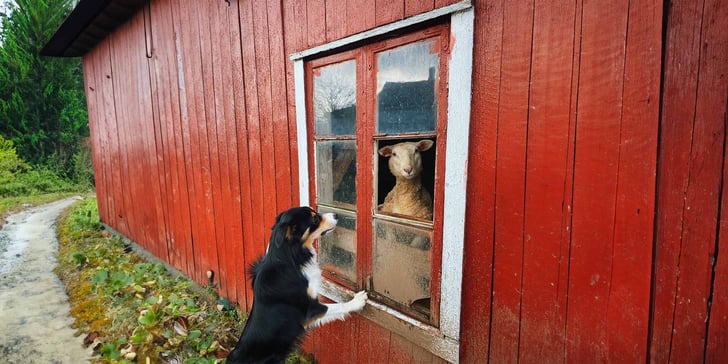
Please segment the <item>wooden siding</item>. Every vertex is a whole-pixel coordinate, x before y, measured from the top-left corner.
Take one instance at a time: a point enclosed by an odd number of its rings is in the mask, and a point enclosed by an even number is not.
[[[718,246],[726,239],[725,222],[727,211],[722,209],[726,202],[725,188],[726,138],[728,79],[728,39],[724,31],[728,25],[728,2],[707,0],[703,1],[676,1],[668,8],[662,109],[657,221],[657,234],[651,344],[651,360],[658,363],[673,362],[724,362],[728,356],[728,312],[726,308],[726,276],[725,261],[728,257],[723,249],[720,257]]]
[[[461,362],[720,362],[728,357],[728,266],[718,247],[728,232],[727,194],[723,193],[726,170],[726,94],[728,87],[727,2],[722,0],[672,1],[621,0],[609,2],[557,1],[553,2],[477,0],[475,20],[472,117],[469,158],[461,342]],[[397,20],[451,4],[457,1],[367,0],[229,1],[156,0],[83,58],[101,220],[205,286],[209,269],[221,294],[247,308],[253,302],[245,268],[264,252],[270,229],[276,213],[298,203],[298,182],[293,65],[288,55]],[[441,360],[403,337],[358,316],[314,330],[304,343],[320,363],[437,363]]]

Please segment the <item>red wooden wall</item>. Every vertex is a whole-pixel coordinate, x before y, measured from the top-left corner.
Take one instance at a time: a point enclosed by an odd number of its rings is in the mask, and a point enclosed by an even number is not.
[[[719,362],[728,360],[728,267],[718,247],[728,232],[724,192],[728,49],[728,1],[717,0],[661,2],[637,0],[589,1],[477,0],[475,6],[474,60],[462,320],[461,362]],[[293,67],[287,55],[387,23],[447,5],[456,1],[376,0],[223,1],[157,0],[83,58],[101,217],[103,221],[204,285],[210,269],[221,294],[247,307],[253,301],[244,271],[264,251],[270,226],[277,212],[298,203]],[[365,319],[357,317],[312,331],[305,345],[321,363],[442,362],[426,350]]]

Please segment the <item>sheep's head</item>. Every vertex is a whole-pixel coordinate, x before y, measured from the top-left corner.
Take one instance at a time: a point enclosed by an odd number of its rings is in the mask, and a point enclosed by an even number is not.
[[[383,147],[378,150],[379,154],[385,157],[389,157],[389,168],[392,174],[398,178],[413,179],[419,176],[422,170],[422,162],[420,152],[428,150],[435,144],[432,140],[424,139],[417,142],[404,142],[393,145]]]

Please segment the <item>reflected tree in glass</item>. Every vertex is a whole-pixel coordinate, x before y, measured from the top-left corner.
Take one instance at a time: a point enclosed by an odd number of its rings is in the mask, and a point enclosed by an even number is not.
[[[352,135],[356,133],[356,62],[351,60],[333,64],[314,69],[313,86],[313,100],[315,132],[319,135]]]

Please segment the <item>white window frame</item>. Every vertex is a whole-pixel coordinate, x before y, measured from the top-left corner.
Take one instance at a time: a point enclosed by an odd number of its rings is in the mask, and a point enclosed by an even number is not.
[[[459,363],[461,297],[462,293],[464,234],[465,224],[468,151],[471,103],[474,12],[471,1],[464,1],[379,27],[294,54],[290,56],[294,63],[294,71],[298,156],[300,205],[310,205],[306,111],[306,101],[304,64],[306,60],[319,54],[438,18],[450,16],[450,28],[451,38],[456,40],[452,45],[448,76],[448,92],[447,129],[445,159],[444,204],[439,328],[433,327],[403,314],[390,307],[370,300],[361,315],[370,319],[383,327],[407,338],[438,356],[453,363]],[[339,303],[350,299],[355,293],[338,285],[324,280],[321,294]]]

